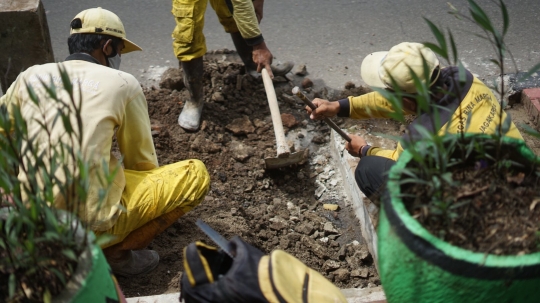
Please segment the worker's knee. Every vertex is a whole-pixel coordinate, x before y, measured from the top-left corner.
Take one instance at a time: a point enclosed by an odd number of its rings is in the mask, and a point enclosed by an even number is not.
[[[226,3],[226,1],[220,0],[210,0],[211,6],[215,11],[219,21],[222,26],[227,33],[233,33],[239,31],[235,20],[232,13]]]
[[[205,165],[202,161],[195,159],[190,159],[192,160],[188,160],[192,163],[192,168],[197,175],[202,189],[202,197],[204,197],[208,191],[210,186],[210,176]]]
[[[355,180],[360,189],[368,198],[380,190],[382,186],[386,183],[387,178],[387,174],[389,170],[395,162],[391,159],[377,156],[366,156],[361,159],[355,170]]]
[[[174,191],[178,191],[183,195],[185,199],[191,200],[190,204],[193,206],[199,204],[204,198],[210,187],[210,176],[205,165],[202,161],[195,159],[190,159],[171,164],[170,163],[171,169],[176,172],[174,174],[178,176],[176,180],[176,186]]]

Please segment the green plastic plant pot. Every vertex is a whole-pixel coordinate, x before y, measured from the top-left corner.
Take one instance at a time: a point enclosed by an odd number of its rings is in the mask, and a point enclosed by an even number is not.
[[[124,302],[125,300],[120,290],[117,286],[117,283],[111,272],[110,268],[100,247],[93,244],[95,236],[92,232],[88,232],[87,240],[88,244],[87,248],[79,257],[79,262],[76,270],[63,291],[58,295],[53,298],[52,303],[69,302],[81,303],[90,302],[102,303],[111,302]]]
[[[400,168],[404,168],[412,159],[411,153],[405,151],[391,170],[389,176],[388,188],[383,199],[378,229],[378,244],[380,277],[388,302],[540,302],[540,253],[517,256],[499,256],[473,252],[451,245],[428,232],[423,226],[410,215],[400,197],[400,189],[398,181]],[[514,147],[519,155],[530,163],[538,163],[538,159],[530,149],[526,147],[525,142],[509,138],[504,141]]]

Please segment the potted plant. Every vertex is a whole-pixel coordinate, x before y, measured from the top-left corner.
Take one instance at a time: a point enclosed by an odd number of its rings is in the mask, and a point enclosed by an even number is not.
[[[538,289],[540,282],[540,159],[526,146],[525,141],[507,136],[513,123],[500,106],[496,110],[493,121],[496,125],[494,134],[468,133],[471,117],[466,108],[458,107],[456,111],[464,123],[460,132],[451,135],[445,127],[429,129],[416,125],[416,137],[407,136],[401,141],[404,151],[389,172],[388,181],[382,200],[378,233],[379,266],[382,285],[389,302],[539,302]],[[497,51],[497,58],[492,61],[500,67],[500,75],[504,75],[504,59],[507,51],[504,38],[509,22],[507,11],[503,1],[498,2],[502,15],[502,31],[497,30],[482,8],[473,1],[469,0],[471,19],[453,10],[456,15],[470,20],[482,29]],[[440,29],[426,19],[439,44],[425,43],[438,55],[460,67],[460,75],[464,69],[457,59],[457,48],[449,31],[450,44]],[[416,74],[412,75],[418,92],[416,99],[421,110],[430,110],[432,95]],[[380,90],[398,109],[401,105],[400,101],[405,94],[399,91]],[[504,86],[498,86],[500,96],[504,96]],[[439,117],[434,114],[432,124],[437,125]]]
[[[0,106],[0,147],[0,302],[121,302],[123,297],[116,283],[96,238],[74,214],[84,207],[91,168],[84,153],[76,148],[82,144],[80,106],[74,97],[75,90],[66,72],[60,68],[61,79],[41,79],[37,85],[27,85],[28,96],[36,106],[41,102],[35,89],[42,89],[53,102],[54,108],[41,112],[43,116],[34,118],[39,120],[44,136],[29,133],[21,108],[15,107],[9,114],[6,103]],[[66,136],[61,140],[52,137],[50,130],[56,127],[64,127]],[[41,140],[50,140],[55,143],[49,150],[41,151],[39,145]],[[112,179],[105,172],[102,191],[106,191]]]

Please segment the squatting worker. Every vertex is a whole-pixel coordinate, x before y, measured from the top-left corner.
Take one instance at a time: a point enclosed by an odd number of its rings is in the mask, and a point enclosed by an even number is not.
[[[392,90],[397,90],[392,85],[392,77],[401,91],[412,96],[417,93],[411,70],[425,83],[430,85],[431,102],[448,110],[439,110],[441,128],[433,125],[430,121],[437,121],[429,117],[436,111],[431,111],[431,114],[423,112],[408,126],[408,133],[404,135],[404,139],[419,135],[414,125],[421,125],[432,131],[459,133],[468,122],[460,120],[460,107],[465,118],[470,120],[470,125],[466,132],[494,134],[500,122],[497,114],[500,110],[500,106],[492,92],[486,85],[466,70],[466,83],[459,83],[459,67],[452,66],[442,68],[434,52],[420,43],[403,42],[386,51],[372,53],[364,58],[361,68],[361,76],[365,83],[373,87]],[[373,197],[386,181],[387,172],[404,150],[399,142],[396,149],[388,150],[368,144],[364,138],[351,134],[351,142],[345,146],[350,154],[361,158],[355,172],[355,179],[362,192],[368,197]],[[389,118],[393,110],[391,103],[376,91],[356,97],[352,96],[335,102],[319,99],[312,101],[317,107],[313,112],[309,107],[305,108],[313,120],[333,116],[350,117],[354,119]],[[414,97],[402,97],[404,114],[417,114],[417,104]],[[523,139],[513,122],[506,136]],[[423,57],[429,69],[427,75],[431,75],[430,79],[425,79],[423,68]],[[502,119],[506,119],[505,112]]]
[[[183,71],[184,83],[190,94],[190,100],[186,101],[178,120],[180,126],[189,131],[196,131],[199,127],[204,102],[203,81],[203,56],[207,51],[203,32],[205,11],[207,7],[208,0],[172,0],[172,12],[176,21],[176,26],[172,34],[174,53],[178,59]],[[293,63],[287,62],[279,67],[271,66],[273,56],[267,46],[259,28],[259,24],[263,17],[263,8],[264,0],[210,0],[210,4],[215,11],[221,24],[226,32],[230,34],[236,49],[246,68],[246,72],[256,78],[263,68],[266,68],[270,76],[284,75],[292,69]]]
[[[87,153],[92,168],[87,202],[79,215],[97,235],[107,233],[117,237],[102,247],[114,274],[128,276],[149,272],[158,265],[159,259],[157,252],[150,250],[143,250],[153,238],[202,201],[209,188],[209,176],[203,163],[197,160],[187,160],[159,167],[152,138],[146,100],[140,85],[132,75],[118,70],[121,55],[142,49],[127,39],[123,24],[116,14],[101,8],[92,8],[81,12],[70,22],[71,34],[68,39],[69,55],[64,62],[33,66],[22,72],[0,100],[0,104],[7,104],[8,108],[19,106],[29,126],[29,133],[42,131],[36,118],[41,116],[29,97],[25,83],[31,84],[41,100],[40,107],[47,108],[49,100],[39,80],[59,79],[59,64],[66,70],[73,84],[76,101],[81,103],[83,131],[83,143],[81,148]],[[100,186],[97,174],[103,170],[103,163],[109,166],[111,172],[118,169],[114,182],[102,205],[97,205]],[[112,139],[116,130],[117,145],[123,157],[123,167],[111,152]],[[63,129],[53,129],[52,138],[62,138]],[[62,87],[62,81],[55,81],[55,86]],[[57,202],[63,197],[56,197]]]

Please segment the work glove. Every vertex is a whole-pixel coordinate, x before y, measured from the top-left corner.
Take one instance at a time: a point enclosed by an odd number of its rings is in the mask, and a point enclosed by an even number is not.
[[[201,242],[190,243],[184,250],[184,273],[180,283],[181,297],[186,303],[199,302],[277,302],[288,302],[292,303],[301,302],[346,302],[345,298],[337,287],[332,284],[317,272],[309,268],[291,255],[281,250],[275,250],[269,256],[248,244],[238,237],[234,237],[228,244],[234,259],[222,251]]]

